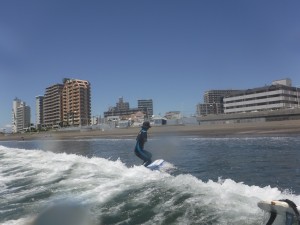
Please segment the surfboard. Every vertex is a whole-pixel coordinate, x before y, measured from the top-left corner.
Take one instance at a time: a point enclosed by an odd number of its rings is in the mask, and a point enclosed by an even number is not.
[[[267,212],[274,212],[278,214],[279,215],[284,215],[285,217],[286,213],[294,214],[292,215],[296,216],[296,215],[292,207],[291,208],[287,202],[286,202],[275,200],[272,201],[262,201],[258,202],[258,207]],[[299,207],[298,206],[297,209],[299,213],[300,211]]]
[[[300,209],[299,207],[298,207],[292,202],[288,200],[284,200],[280,201],[278,200],[274,200],[272,201],[262,201],[258,202],[258,207],[267,212],[271,213],[271,216],[268,223],[266,224],[272,224],[276,217],[276,215],[279,215],[285,217],[285,224],[288,225],[292,224],[295,218],[297,220],[299,215]],[[289,202],[284,202],[287,201]]]
[[[165,161],[162,159],[158,159],[156,160],[146,167],[152,170],[160,170],[163,166]]]

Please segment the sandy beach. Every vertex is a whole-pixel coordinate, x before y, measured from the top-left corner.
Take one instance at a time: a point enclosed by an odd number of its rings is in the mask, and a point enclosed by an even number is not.
[[[286,121],[279,121],[259,123],[222,124],[214,125],[186,125],[166,126],[152,127],[149,131],[149,136],[160,136],[164,135],[171,136],[197,136],[201,137],[232,136],[272,136],[300,135],[300,120],[288,120]],[[91,138],[135,138],[140,129],[141,128],[130,128],[120,129],[116,128],[104,130],[65,131],[52,131],[36,133],[12,134],[4,135],[0,135],[0,140],[16,140],[47,139],[68,139]]]

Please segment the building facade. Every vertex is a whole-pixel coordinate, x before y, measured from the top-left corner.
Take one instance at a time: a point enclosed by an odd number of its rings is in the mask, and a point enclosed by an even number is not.
[[[50,128],[60,127],[65,126],[81,126],[90,125],[91,117],[91,87],[89,82],[84,80],[64,78],[63,80],[63,84],[56,84],[46,88],[45,94],[43,97],[39,96],[36,99],[37,111],[38,113],[38,108],[42,104],[42,109],[44,109],[40,112],[42,115],[40,121],[43,126]]]
[[[208,90],[210,91],[206,91],[203,96],[204,103],[202,104],[198,104],[197,107],[197,115],[202,116],[208,115],[211,114],[220,114],[224,113],[223,102],[223,98],[234,93],[236,93],[240,91],[238,90]]]
[[[169,120],[176,119],[181,119],[182,117],[182,115],[180,111],[168,111],[170,112],[166,112],[164,117]]]
[[[124,102],[123,97],[122,97],[120,98],[119,99],[119,100],[116,104],[115,110],[118,111],[124,111],[129,110],[130,106],[129,108],[129,102]]]
[[[39,129],[40,129],[43,123],[44,123],[43,120],[43,104],[44,96],[36,96],[36,105],[35,103],[36,109],[36,128]]]
[[[17,109],[21,104],[21,100],[17,98],[16,97],[13,101],[12,114],[12,132],[15,133],[17,132]]]
[[[65,78],[64,83],[62,95],[62,102],[63,106],[62,110],[63,118],[63,124],[71,126],[83,126],[90,125],[91,121],[91,86],[89,82],[85,80],[71,79]]]
[[[131,118],[131,115],[141,111],[139,108],[131,108],[127,110],[120,110],[122,111],[113,110],[116,108],[110,108],[108,111],[104,112],[104,118],[110,117],[117,116],[121,119],[126,119]],[[145,113],[143,110],[142,112],[145,114]]]
[[[258,112],[257,111],[275,110],[287,108],[295,108],[299,107],[299,101],[300,91],[297,87],[292,87],[290,79],[281,80],[275,81],[269,86],[267,86],[245,90],[231,95],[224,98],[224,113],[228,114],[231,113]]]
[[[63,84],[56,84],[46,88],[44,97],[43,106],[43,125],[46,127],[50,128],[58,126],[63,120],[62,107],[62,98]]]
[[[109,111],[104,112],[104,118],[115,116],[119,116],[121,120],[122,119],[127,119],[131,117],[131,115],[136,113],[140,111],[142,111],[146,116],[146,111],[144,107],[143,109],[137,108],[130,108],[128,102],[124,102],[123,98],[119,98],[119,101],[117,102],[115,107],[111,107],[107,110]]]
[[[141,111],[145,111],[146,112],[146,116],[148,119],[152,117],[153,115],[153,100],[151,99],[144,100],[140,99],[142,100],[138,100],[138,107]]]
[[[17,98],[15,98],[13,102],[12,117],[12,132],[15,133],[22,132],[29,128],[31,124],[30,117],[31,119],[31,116],[30,107],[26,105],[26,103]]]

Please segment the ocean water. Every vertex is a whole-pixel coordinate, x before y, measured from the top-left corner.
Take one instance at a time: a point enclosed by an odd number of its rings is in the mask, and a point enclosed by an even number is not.
[[[55,219],[54,224],[74,225],[143,224],[184,224],[257,225],[266,223],[269,216],[257,207],[257,202],[261,200],[290,199],[300,206],[300,140],[298,136],[286,137],[219,138],[181,137],[150,137],[145,148],[152,152],[154,159],[162,158],[169,162],[169,169],[163,172],[151,171],[141,166],[142,161],[133,154],[135,139],[92,139],[58,140],[0,141],[0,225],[46,224],[40,221]]]

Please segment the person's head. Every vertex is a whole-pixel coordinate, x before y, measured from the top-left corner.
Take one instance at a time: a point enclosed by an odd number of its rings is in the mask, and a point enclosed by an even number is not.
[[[149,121],[144,121],[146,122],[143,122],[142,128],[149,130],[147,129],[151,128],[150,123]]]

